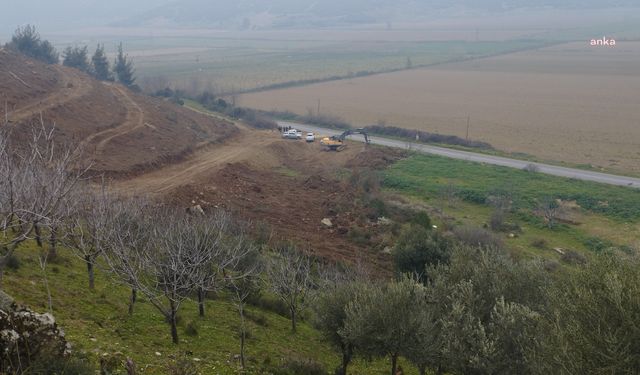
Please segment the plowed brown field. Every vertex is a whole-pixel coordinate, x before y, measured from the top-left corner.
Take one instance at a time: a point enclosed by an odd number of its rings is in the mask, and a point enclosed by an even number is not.
[[[619,41],[615,48],[590,47],[586,41],[496,57],[435,67],[244,95],[239,98],[241,105],[268,110],[290,110],[304,115],[311,108],[315,111],[319,100],[322,112],[342,117],[359,125],[366,125],[384,121],[392,125],[466,137],[467,116],[470,116],[470,138],[487,141],[500,150],[530,154],[544,160],[586,164],[621,172],[640,173],[640,112],[637,107],[640,88],[640,42]]]

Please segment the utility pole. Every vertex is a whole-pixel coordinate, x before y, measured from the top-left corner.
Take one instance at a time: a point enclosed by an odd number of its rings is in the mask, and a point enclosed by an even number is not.
[[[468,115],[467,120],[466,138],[467,142],[469,139],[470,122],[470,115]]]

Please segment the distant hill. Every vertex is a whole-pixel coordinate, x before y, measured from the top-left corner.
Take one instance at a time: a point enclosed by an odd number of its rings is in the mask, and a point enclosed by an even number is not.
[[[214,27],[239,29],[262,28],[316,27],[339,26],[388,22],[411,21],[436,17],[444,13],[451,14],[498,12],[522,8],[556,7],[581,9],[590,8],[605,8],[629,6],[640,6],[640,0],[617,0],[601,2],[593,0],[582,1],[574,0],[453,0],[326,0],[322,1],[310,0],[274,0],[270,1],[254,0],[178,0],[141,13],[115,24],[119,26],[149,26]]]

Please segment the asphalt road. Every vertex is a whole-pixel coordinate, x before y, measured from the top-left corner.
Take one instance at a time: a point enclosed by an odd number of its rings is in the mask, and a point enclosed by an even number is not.
[[[540,173],[574,179],[589,181],[618,186],[626,186],[640,189],[640,178],[627,177],[585,170],[557,166],[514,159],[446,148],[391,139],[382,137],[372,136],[370,138],[372,144],[405,149],[411,148],[411,150],[428,154],[432,154],[456,159],[507,167],[519,169],[523,169],[530,165],[534,165]],[[288,126],[306,132],[312,132],[324,135],[334,135],[341,134],[342,131],[323,128],[315,126],[283,121],[279,121],[279,126]],[[364,142],[363,136],[358,135],[348,137],[350,139]]]

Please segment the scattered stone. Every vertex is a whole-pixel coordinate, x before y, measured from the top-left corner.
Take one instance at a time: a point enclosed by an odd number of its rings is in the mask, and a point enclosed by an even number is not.
[[[321,224],[328,228],[334,227],[333,226],[333,224],[330,218],[324,218],[321,222]]]
[[[0,290],[0,311],[4,311],[6,312],[12,310],[14,307],[14,301],[12,297]]]
[[[392,248],[390,246],[386,246],[383,250],[382,253],[387,254],[391,254],[392,252]]]
[[[392,224],[392,220],[383,216],[378,218],[377,223],[379,225],[390,225]]]
[[[162,354],[159,352],[155,352],[156,357],[157,356],[161,356]]]
[[[561,255],[565,255],[565,251],[561,248],[554,248],[554,252],[555,251]]]
[[[195,205],[192,207],[187,209],[187,212],[191,214],[204,216],[205,214],[205,213],[201,205]]]

